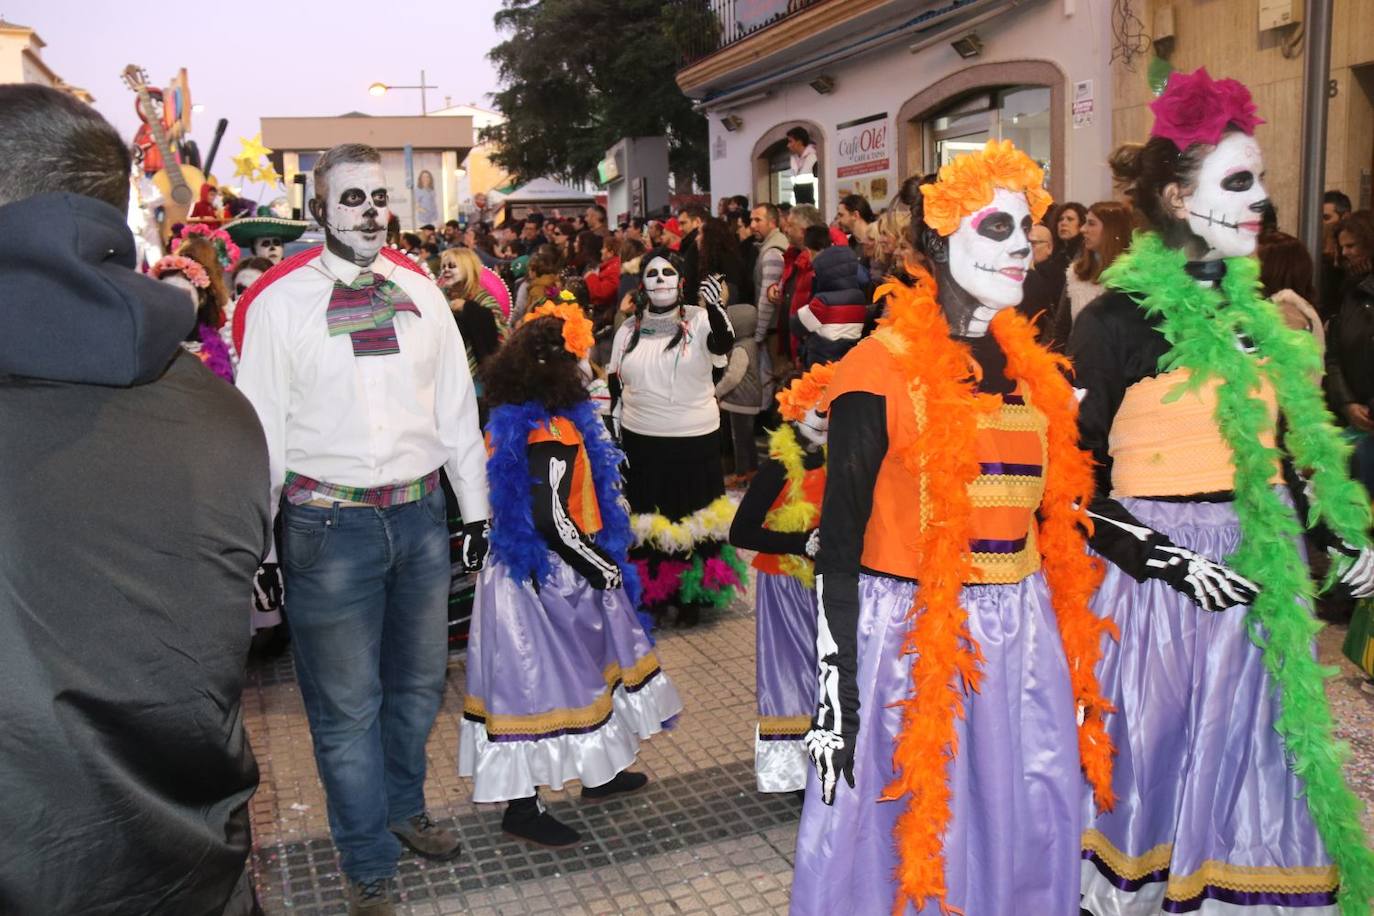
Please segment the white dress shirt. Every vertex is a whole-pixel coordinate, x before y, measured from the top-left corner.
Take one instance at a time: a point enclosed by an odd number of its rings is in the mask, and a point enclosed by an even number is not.
[[[374,487],[415,481],[443,465],[452,485],[465,522],[489,518],[484,448],[473,382],[468,369],[464,345],[443,294],[432,281],[379,255],[370,268],[379,280],[391,279],[412,299],[421,314],[397,312],[393,320],[400,353],[354,357],[350,335],[329,336],[326,312],[336,280],[351,284],[362,269],[326,250],[317,258],[276,280],[255,298],[248,317],[236,385],[252,403],[264,428],[270,456],[271,504],[275,512],[287,470],[337,486]]]

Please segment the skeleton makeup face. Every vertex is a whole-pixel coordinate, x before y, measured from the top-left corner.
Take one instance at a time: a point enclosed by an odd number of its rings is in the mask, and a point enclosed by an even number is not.
[[[234,298],[238,299],[262,276],[262,272],[250,267],[244,267],[242,270],[238,271],[234,278]]]
[[[794,422],[794,428],[802,438],[805,446],[812,449],[819,448],[826,444],[828,433],[828,413],[820,411],[813,407],[798,421]]]
[[[282,260],[284,247],[281,239],[276,237],[266,237],[255,239],[252,244],[252,252],[254,256],[266,258],[276,264]]]
[[[967,330],[981,334],[997,311],[1020,304],[1023,295],[1022,285],[1031,263],[1031,247],[1029,238],[1032,222],[1025,195],[996,187],[993,199],[985,208],[961,220],[959,227],[948,239],[948,261],[950,274],[955,282],[978,303]]]
[[[680,298],[681,277],[676,268],[666,259],[659,257],[650,261],[645,270],[643,284],[652,308],[657,311],[663,311],[676,306]]]
[[[310,202],[311,213],[324,229],[329,251],[362,267],[370,265],[384,245],[386,236],[385,228],[390,216],[387,190],[381,165],[377,163],[350,163],[340,164],[330,169],[324,180],[323,198],[318,196]]]
[[[1269,198],[1262,182],[1264,169],[1260,149],[1254,138],[1233,130],[1203,159],[1193,189],[1181,199],[1189,228],[1207,245],[1203,260],[1250,256],[1255,252],[1261,227],[1260,214]]]

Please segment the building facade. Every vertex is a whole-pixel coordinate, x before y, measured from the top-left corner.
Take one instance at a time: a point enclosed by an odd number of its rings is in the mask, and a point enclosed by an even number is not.
[[[696,13],[709,12],[720,25],[702,44],[688,50],[676,80],[710,120],[711,191],[714,197],[745,193],[752,201],[794,202],[786,131],[802,125],[817,149],[817,205],[831,218],[843,193],[861,193],[877,208],[889,205],[904,179],[933,171],[949,158],[993,138],[1012,140],[1045,167],[1048,185],[1056,200],[1093,201],[1111,196],[1111,185],[1103,164],[1112,144],[1111,11],[1095,0],[695,0]]]
[[[41,53],[46,44],[32,28],[7,22],[0,17],[0,83],[35,83],[62,90],[89,104],[95,101],[87,90],[67,84],[42,60]]]

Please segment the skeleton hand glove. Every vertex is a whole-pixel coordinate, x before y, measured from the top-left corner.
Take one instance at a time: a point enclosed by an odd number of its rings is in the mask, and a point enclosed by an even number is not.
[[[1341,570],[1338,581],[1349,593],[1352,598],[1361,599],[1374,595],[1374,549],[1367,545],[1359,549],[1341,539],[1339,543],[1328,548],[1328,553],[1331,559],[1333,569]]]
[[[1258,592],[1259,586],[1222,564],[1189,550],[1169,544],[1154,545],[1146,562],[1147,570],[1156,578],[1163,580],[1188,597],[1206,611],[1218,612],[1237,605],[1248,605]]]
[[[699,285],[699,300],[703,306],[712,309],[720,309],[724,307],[725,291],[725,285],[724,278],[719,274],[709,274]]]
[[[264,613],[277,610],[282,606],[284,592],[282,576],[278,564],[266,563],[261,566],[254,577],[253,586],[253,597],[255,610]]]
[[[820,547],[820,533],[818,528],[811,530],[807,536],[805,547],[805,555],[809,558],[813,559],[818,555]]]
[[[822,802],[832,805],[839,777],[843,776],[851,789],[855,786],[853,771],[855,745],[859,728],[859,703],[857,683],[857,623],[859,611],[856,576],[843,575],[819,576],[815,579],[819,612],[817,644],[820,701],[812,727],[803,737],[803,744],[816,769],[820,783]],[[832,579],[832,594],[826,595],[826,578]]]
[[[489,549],[489,537],[490,526],[488,520],[481,520],[464,524],[461,542],[461,562],[466,572],[477,572],[482,569]]]

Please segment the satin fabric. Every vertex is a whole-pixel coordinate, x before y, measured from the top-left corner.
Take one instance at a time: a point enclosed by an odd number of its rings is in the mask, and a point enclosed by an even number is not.
[[[459,773],[474,778],[473,801],[492,802],[528,797],[541,785],[557,789],[574,778],[591,787],[606,783],[634,761],[640,742],[661,731],[682,709],[681,701],[669,678],[658,669],[651,645],[623,589],[598,590],[550,551],[550,572],[536,593],[531,583],[514,580],[502,563],[489,560],[478,581],[467,658],[467,694],[492,717],[543,718],[541,725],[524,734],[494,733],[466,714],[460,736]],[[588,726],[572,722],[577,717],[561,715],[594,706],[610,695],[610,715]],[[654,672],[640,682],[608,685],[606,671],[648,670]],[[548,727],[561,719],[568,719],[568,727]]]
[[[817,611],[815,593],[792,576],[759,571],[756,580],[756,675],[757,709],[760,718],[812,718],[816,712],[818,688],[816,652]],[[799,791],[805,787],[809,762],[799,734],[792,738],[770,736],[766,727],[761,724],[756,734],[755,760],[757,789],[761,792]]]
[[[1097,813],[1085,792],[1084,908],[1096,916],[1144,916],[1157,913],[1335,916],[1334,894],[1294,883],[1297,869],[1309,886],[1330,863],[1308,812],[1301,780],[1291,771],[1275,724],[1280,702],[1258,649],[1250,639],[1243,606],[1209,614],[1161,581],[1138,582],[1111,565],[1092,605],[1095,612],[1116,621],[1121,640],[1106,641],[1098,672],[1104,696],[1118,709],[1106,719],[1116,750],[1113,778],[1116,805],[1110,813]],[[1232,504],[1122,499],[1122,503],[1143,524],[1212,559],[1222,560],[1239,545],[1240,531]],[[1216,879],[1203,881],[1199,896],[1196,877],[1205,864]]]
[[[1079,893],[1078,837],[1081,829],[1081,789],[1075,705],[1054,612],[1042,577],[1037,574],[1013,585],[969,585],[961,593],[970,631],[984,654],[980,692],[964,698],[965,717],[954,720],[959,752],[949,767],[952,818],[945,839],[947,904],[971,916],[1077,916]],[[906,800],[878,800],[893,775],[892,752],[902,713],[891,704],[911,694],[910,657],[901,653],[916,584],[883,577],[861,575],[858,635],[860,709],[853,790],[841,780],[833,806],[823,805],[815,772],[809,775],[797,846],[791,909],[792,914],[890,914],[896,897],[893,873],[898,864],[892,829]],[[921,911],[908,906],[905,912],[932,916],[941,913],[939,903],[929,899]]]

